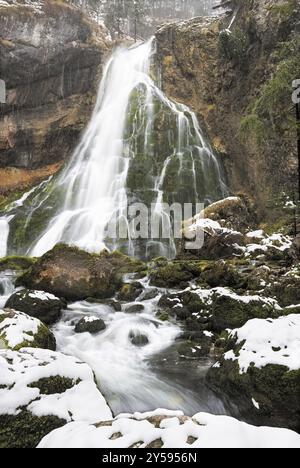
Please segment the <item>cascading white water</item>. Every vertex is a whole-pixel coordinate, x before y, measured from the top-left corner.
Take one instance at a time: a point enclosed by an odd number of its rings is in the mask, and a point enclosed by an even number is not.
[[[226,194],[226,187],[223,181],[218,160],[202,135],[196,116],[190,109],[167,98],[151,78],[151,58],[155,51],[153,39],[136,47],[119,49],[113,54],[106,67],[99,91],[98,99],[89,125],[70,162],[58,177],[41,185],[23,197],[20,204],[13,205],[12,210],[13,219],[10,224],[9,254],[29,254],[33,256],[40,256],[60,242],[77,246],[91,252],[98,252],[105,248],[122,248],[129,254],[144,257],[163,255],[172,258],[176,253],[173,237],[163,243],[159,238],[154,241],[150,238],[143,244],[136,245],[131,240],[128,228],[128,241],[113,240],[105,234],[108,223],[113,219],[122,220],[127,228],[129,224],[127,206],[131,200],[155,205],[155,214],[162,223],[171,224],[170,216],[164,212],[163,202],[193,203],[214,201]],[[166,186],[172,180],[175,186],[169,190]],[[142,172],[140,183],[132,183]]]
[[[122,49],[113,56],[106,67],[100,88],[98,100],[90,123],[81,142],[70,163],[58,181],[58,185],[66,187],[66,193],[65,202],[62,210],[51,222],[46,231],[36,244],[31,252],[33,256],[40,256],[60,241],[73,244],[92,252],[98,252],[104,248],[105,229],[114,212],[124,210],[127,202],[126,187],[126,182],[129,160],[123,138],[129,100],[132,92],[138,85],[148,81],[152,40],[134,49]]]
[[[72,304],[64,314],[63,319],[55,325],[54,330],[59,351],[72,355],[89,364],[93,370],[99,386],[114,413],[145,411],[150,411],[160,407],[176,410],[181,409],[187,414],[192,415],[200,411],[212,412],[222,414],[226,412],[222,403],[204,384],[204,376],[210,364],[190,362],[183,360],[183,372],[178,371],[179,379],[177,378],[178,356],[176,360],[162,357],[163,363],[167,362],[169,374],[165,375],[165,370],[151,364],[151,360],[169,348],[180,334],[181,330],[175,323],[161,322],[155,315],[159,298],[143,301],[144,311],[139,313],[127,313],[124,305],[122,312],[115,312],[110,306],[102,304],[90,304],[86,302]],[[97,317],[104,320],[107,328],[102,332],[93,336],[88,333],[74,334],[74,325],[83,317]],[[144,336],[148,340],[145,346],[136,346],[131,342],[130,337],[135,334]],[[188,380],[197,377],[197,388],[193,385],[189,385]],[[146,279],[143,285],[149,284]]]
[[[7,253],[7,244],[9,233],[9,222],[11,218],[9,216],[5,216],[5,217],[0,218],[0,258],[5,257]]]

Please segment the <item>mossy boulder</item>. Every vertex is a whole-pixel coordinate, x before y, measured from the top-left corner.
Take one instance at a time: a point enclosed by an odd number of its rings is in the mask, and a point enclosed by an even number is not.
[[[287,276],[283,277],[279,277],[273,282],[265,289],[264,294],[268,294],[268,295],[276,298],[282,307],[300,304],[300,278],[291,276]]]
[[[224,398],[234,414],[238,415],[248,422],[257,425],[261,425],[284,427],[300,432],[300,369],[298,344],[299,340],[300,319],[299,315],[290,315],[274,320],[251,320],[242,328],[234,331],[228,338],[226,342],[225,351],[217,364],[210,369],[207,378],[208,383],[220,396]]]
[[[34,317],[40,320],[47,325],[51,325],[60,319],[62,308],[66,307],[66,303],[52,294],[41,291],[24,289],[13,294],[8,300],[5,307],[23,312],[32,317]]]
[[[200,276],[200,282],[201,282],[213,288],[219,286],[228,287],[232,287],[235,289],[241,288],[245,281],[242,276],[233,265],[227,263],[223,260],[219,260],[221,261],[215,262],[204,269]]]
[[[240,194],[235,197],[230,197],[216,202],[208,206],[204,211],[204,218],[208,218],[213,220],[219,222],[221,226],[228,229],[245,233],[257,226],[257,214],[253,200],[244,194]]]
[[[212,298],[213,303],[211,308],[212,318],[212,326],[215,331],[220,332],[227,329],[234,329],[242,326],[249,320],[256,318],[266,319],[269,318],[277,318],[281,315],[281,311],[276,302],[266,298],[261,298],[258,296],[240,296],[233,294],[222,294],[222,292],[217,291],[215,295]]]
[[[129,283],[124,283],[118,295],[118,299],[121,301],[128,302],[132,302],[136,300],[142,293],[144,289],[143,286],[140,282],[133,282]]]
[[[23,348],[20,352],[0,350],[0,448],[35,448],[44,436],[50,432],[72,421],[89,421],[93,424],[97,421],[111,419],[112,415],[105,401],[96,386],[93,373],[87,364],[81,362],[76,358],[59,353],[41,349]],[[88,397],[89,405],[78,408],[79,402],[83,402]]]
[[[56,295],[69,301],[81,300],[91,297],[98,299],[103,299],[110,298],[121,288],[122,284],[123,275],[144,270],[145,267],[143,263],[128,257],[117,252],[111,253],[104,251],[100,254],[91,254],[74,247],[59,244],[53,249],[47,253],[34,264],[31,269],[18,279],[18,284],[29,288],[40,289]]]
[[[47,349],[55,351],[56,347],[56,341],[52,332],[39,320],[17,311],[10,309],[5,309],[4,311],[0,310],[0,349],[9,349],[17,351],[24,347],[39,348]]]
[[[151,285],[163,288],[173,288],[171,287],[180,288],[186,286],[192,280],[200,276],[201,270],[201,266],[197,262],[179,261],[164,263],[162,266],[154,267],[150,274],[150,283]]]
[[[76,325],[75,328],[75,332],[78,333],[85,333],[96,334],[106,329],[106,327],[105,322],[101,319],[97,317],[89,316],[85,316],[87,317],[83,317]]]
[[[175,294],[167,294],[162,296],[158,303],[159,307],[170,316],[172,316],[183,323],[188,330],[206,330],[219,333],[227,329],[232,329],[240,327],[245,324],[248,320],[255,318],[276,318],[282,315],[282,310],[276,301],[272,299],[256,296],[239,295],[226,288],[215,288],[210,290],[206,289],[188,290]]]
[[[28,257],[20,256],[10,256],[12,257],[8,257],[0,259],[0,272],[3,271],[9,270],[18,271],[25,271],[29,269],[34,264],[36,260],[32,258]]]

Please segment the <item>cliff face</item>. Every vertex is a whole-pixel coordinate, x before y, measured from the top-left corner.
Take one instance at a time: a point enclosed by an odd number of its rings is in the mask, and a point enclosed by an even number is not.
[[[94,104],[103,63],[110,46],[105,29],[93,22],[79,10],[58,0],[35,1],[24,0],[22,1],[0,1],[0,78],[6,82],[7,92],[7,103],[0,105],[0,177],[2,191],[24,188],[57,171],[73,150],[79,138],[80,133],[88,121]]]
[[[300,44],[299,35],[300,5],[298,0],[234,0],[236,17],[230,31],[226,30],[231,19],[225,16],[205,19],[198,18],[185,22],[163,26],[157,33],[158,54],[163,86],[168,95],[191,106],[197,113],[205,125],[209,136],[215,148],[222,154],[228,177],[229,186],[234,191],[243,191],[255,196],[261,208],[265,207],[270,198],[279,192],[297,190],[297,175],[296,132],[294,111],[291,99],[293,80],[300,77]]]

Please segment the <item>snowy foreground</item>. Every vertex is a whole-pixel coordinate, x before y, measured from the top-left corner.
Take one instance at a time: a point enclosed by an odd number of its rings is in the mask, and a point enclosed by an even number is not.
[[[173,448],[300,448],[300,435],[286,429],[258,428],[224,416],[216,416],[200,413],[191,418],[184,416],[182,412],[177,412],[160,409],[150,413],[142,413],[120,415],[114,419],[109,408],[94,381],[93,373],[89,366],[73,357],[42,349],[24,348],[18,352],[9,350],[0,350],[0,414],[18,415],[25,409],[37,417],[53,415],[64,420],[67,424],[61,428],[53,431],[40,442],[39,448],[146,448],[150,447]],[[53,381],[58,375],[61,380],[60,387]]]
[[[155,441],[162,441],[162,447],[167,448],[300,448],[300,436],[290,430],[263,427],[257,428],[225,416],[215,416],[201,412],[192,418],[183,418],[181,413],[172,413],[165,410],[158,410],[152,413],[129,415],[120,415],[110,425],[98,427],[84,423],[71,423],[60,429],[54,431],[43,439],[38,448],[126,448],[130,447],[143,448],[150,446]],[[159,428],[155,423],[156,418],[159,422]],[[157,416],[165,413],[167,416]]]

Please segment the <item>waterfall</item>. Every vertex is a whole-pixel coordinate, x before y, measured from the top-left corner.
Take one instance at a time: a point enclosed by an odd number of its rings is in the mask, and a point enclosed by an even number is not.
[[[172,258],[176,252],[174,240],[131,239],[129,226],[131,219],[127,212],[128,203],[138,202],[155,206],[155,213],[163,223],[171,223],[170,217],[163,212],[162,203],[211,202],[221,198],[227,193],[217,158],[203,136],[195,114],[185,106],[171,101],[157,86],[153,77],[152,57],[155,53],[154,39],[147,42],[130,48],[121,48],[114,52],[107,65],[100,85],[97,102],[90,122],[79,145],[68,164],[56,178],[32,191],[20,205],[13,208],[14,217],[10,224],[9,253],[28,253],[34,256],[40,256],[60,242],[77,246],[91,252],[98,252],[105,248],[118,248],[130,254],[142,257],[163,254]],[[107,225],[113,219],[124,221],[129,231],[126,239],[111,239],[106,232]]]

